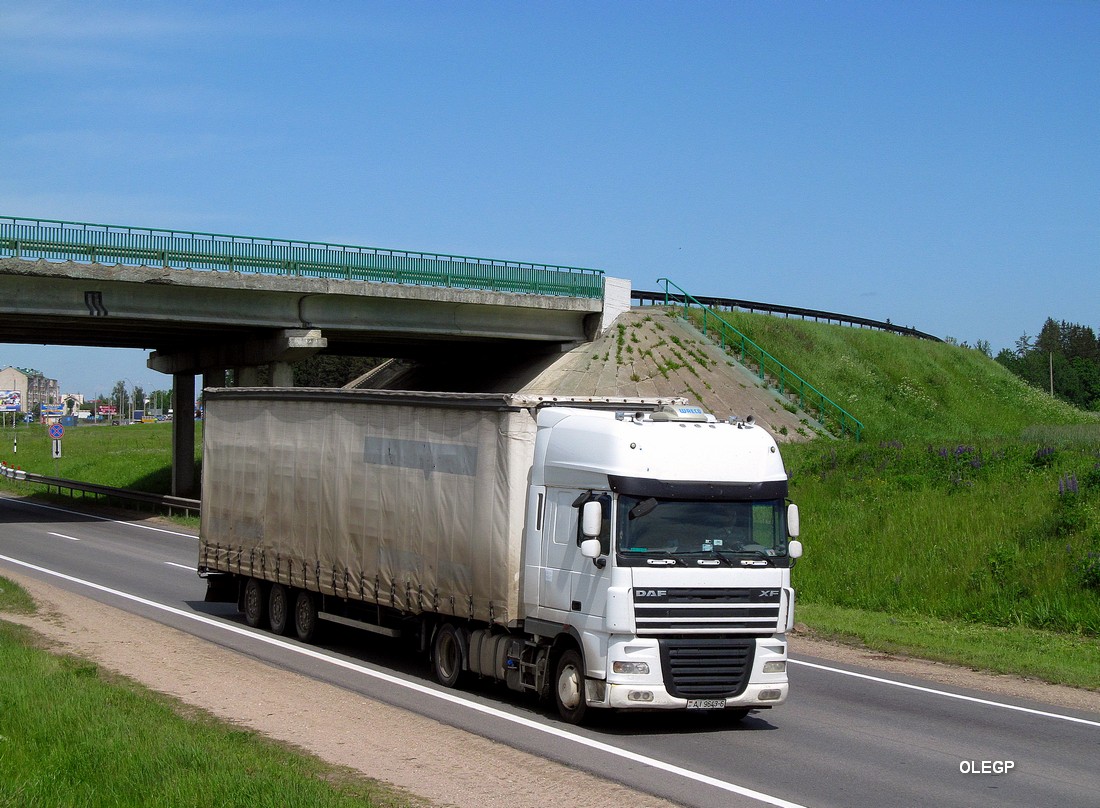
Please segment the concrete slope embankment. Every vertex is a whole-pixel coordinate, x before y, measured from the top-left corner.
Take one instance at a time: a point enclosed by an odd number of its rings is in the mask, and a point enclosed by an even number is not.
[[[571,350],[540,369],[530,369],[510,379],[509,389],[532,394],[584,396],[682,396],[720,418],[752,416],[780,440],[788,441],[808,439],[817,433],[806,414],[789,411],[775,391],[768,389],[752,371],[742,367],[687,322],[654,307],[637,307],[621,315],[598,339]]]

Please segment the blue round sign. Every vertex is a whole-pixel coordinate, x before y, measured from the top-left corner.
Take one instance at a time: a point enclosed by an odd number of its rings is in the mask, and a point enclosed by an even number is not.
[[[50,437],[56,440],[61,439],[64,434],[64,427],[60,424],[53,424],[49,427],[48,432]]]

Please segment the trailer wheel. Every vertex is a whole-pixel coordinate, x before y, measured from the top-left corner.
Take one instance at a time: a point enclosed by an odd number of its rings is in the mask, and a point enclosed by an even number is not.
[[[297,593],[294,611],[294,626],[296,635],[299,640],[306,643],[312,642],[317,633],[318,623],[318,612],[314,596],[308,591],[302,590]]]
[[[289,595],[285,586],[274,582],[270,588],[268,603],[269,624],[272,632],[277,635],[284,635],[289,627]]]
[[[249,578],[245,584],[243,600],[243,611],[246,624],[253,628],[263,628],[267,614],[265,596],[263,583],[259,579]]]
[[[461,631],[450,623],[443,623],[437,630],[432,644],[431,661],[432,670],[434,677],[438,682],[446,687],[451,688],[458,686],[463,677],[464,642]]]
[[[570,724],[581,724],[585,719],[587,708],[585,697],[584,672],[583,658],[577,650],[570,648],[561,654],[555,667],[553,690],[556,707],[561,718]]]

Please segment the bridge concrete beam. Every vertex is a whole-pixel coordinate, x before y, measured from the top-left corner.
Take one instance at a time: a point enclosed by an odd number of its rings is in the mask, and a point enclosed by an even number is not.
[[[148,368],[164,373],[175,374],[186,373],[195,374],[212,372],[229,367],[248,368],[277,363],[291,364],[318,353],[327,347],[328,342],[319,329],[284,329],[267,337],[243,340],[231,343],[203,344],[190,349],[166,352],[154,351],[147,361]]]

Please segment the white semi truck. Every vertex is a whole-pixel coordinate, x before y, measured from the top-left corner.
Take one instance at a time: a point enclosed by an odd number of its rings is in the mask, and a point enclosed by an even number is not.
[[[788,694],[786,633],[793,624],[792,564],[801,554],[797,507],[787,502],[788,479],[774,438],[750,420],[721,422],[680,400],[560,398],[518,395],[254,388],[206,390],[199,574],[208,581],[208,600],[235,600],[249,625],[312,640],[322,619],[416,641],[440,684],[457,687],[467,676],[487,677],[553,701],[562,719],[579,724],[592,709],[723,710],[732,718],[783,703]]]

